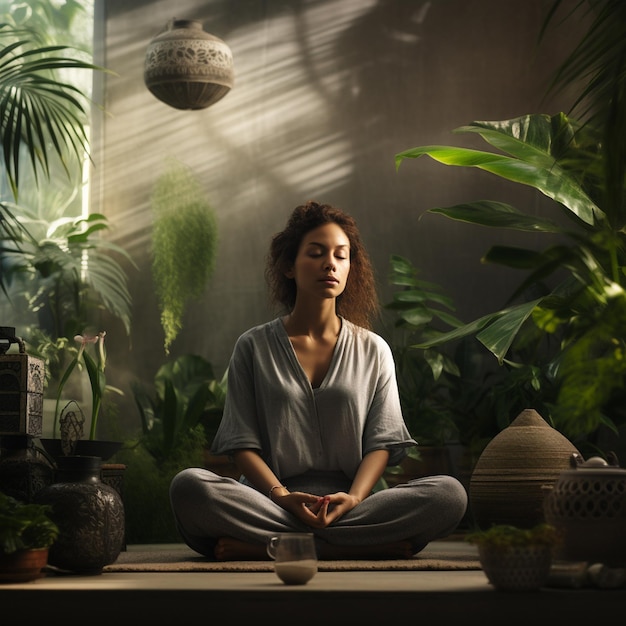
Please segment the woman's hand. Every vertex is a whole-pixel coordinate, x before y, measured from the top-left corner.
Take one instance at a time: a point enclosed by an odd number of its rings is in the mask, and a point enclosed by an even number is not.
[[[325,528],[358,505],[361,501],[357,497],[343,492],[339,492],[323,496],[317,496],[300,492],[293,492],[274,496],[273,500],[284,509],[290,512],[308,526],[316,528]]]

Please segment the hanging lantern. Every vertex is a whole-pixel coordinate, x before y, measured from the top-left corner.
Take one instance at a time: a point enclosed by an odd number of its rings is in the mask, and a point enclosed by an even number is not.
[[[200,22],[193,20],[183,20],[173,19],[168,24],[167,29],[154,37],[149,44],[146,53],[144,69],[144,81],[151,93],[161,101],[177,109],[188,110],[203,109],[221,100],[232,88],[234,81],[233,61],[230,49],[224,41],[204,31]]]

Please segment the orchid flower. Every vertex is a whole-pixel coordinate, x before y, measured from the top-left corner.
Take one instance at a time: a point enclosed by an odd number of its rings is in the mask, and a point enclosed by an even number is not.
[[[89,439],[95,440],[97,420],[106,385],[105,371],[106,353],[104,345],[105,331],[101,331],[96,335],[75,335],[74,340],[80,344],[76,357],[72,360],[60,381],[57,392],[53,430],[53,438],[56,434],[62,391],[71,374],[82,358],[89,377],[92,393],[92,413]],[[93,359],[85,349],[90,344],[95,344],[97,360]]]

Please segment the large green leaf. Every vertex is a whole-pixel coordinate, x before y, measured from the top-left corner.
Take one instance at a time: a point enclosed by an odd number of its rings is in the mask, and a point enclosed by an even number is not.
[[[49,175],[49,163],[51,154],[56,154],[62,164],[66,164],[66,150],[72,150],[79,158],[79,164],[89,145],[85,129],[87,121],[87,109],[84,94],[74,85],[57,79],[54,73],[63,70],[105,70],[93,64],[57,54],[69,48],[65,46],[53,46],[35,47],[32,41],[20,40],[11,43],[0,49],[0,134],[8,179],[17,200],[20,177],[20,147],[26,147],[36,180],[40,170]],[[13,36],[13,32],[0,29],[0,36]]]
[[[513,307],[506,310],[483,329],[476,336],[481,343],[497,357],[499,364],[502,364],[507,353],[517,334],[524,323],[531,315],[536,306],[540,304],[542,299],[536,299],[536,300]]]
[[[484,226],[506,228],[520,231],[561,233],[563,228],[551,220],[525,214],[508,204],[492,201],[477,201],[479,202],[464,203],[447,207],[438,207],[427,210],[430,212],[444,215],[451,219]]]
[[[430,340],[412,345],[413,348],[429,348],[465,338],[469,336],[474,336],[489,350],[493,353],[501,365],[518,331],[542,299],[538,299],[490,314],[489,314],[460,327],[444,333]]]
[[[591,225],[604,219],[604,214],[582,188],[576,179],[560,165],[551,152],[553,144],[560,143],[562,130],[559,124],[555,130],[546,115],[533,115],[500,122],[477,122],[458,128],[455,132],[474,132],[480,134],[488,143],[510,153],[513,157],[466,148],[434,145],[412,148],[395,155],[396,169],[407,158],[415,159],[426,155],[435,160],[446,165],[478,168],[513,182],[530,186],[563,205],[584,222]]]
[[[574,140],[575,130],[564,114],[560,113],[554,116],[550,116],[543,114],[535,114],[522,116],[510,120],[498,121],[475,121],[468,125],[457,128],[454,133],[477,133],[488,143],[501,150],[523,161],[545,167],[552,167],[570,142]]]

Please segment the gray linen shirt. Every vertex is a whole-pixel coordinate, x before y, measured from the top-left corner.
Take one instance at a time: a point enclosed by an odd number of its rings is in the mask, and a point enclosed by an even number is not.
[[[256,449],[281,480],[311,471],[342,471],[349,479],[353,478],[364,455],[376,449],[388,449],[390,453],[389,465],[395,465],[406,456],[408,448],[416,445],[403,420],[396,380],[395,367],[391,349],[383,338],[344,319],[328,372],[319,387],[314,389],[300,364],[281,319],[277,318],[244,332],[236,342],[229,365],[227,395],[223,416],[211,449],[213,454],[232,454],[236,449]]]

